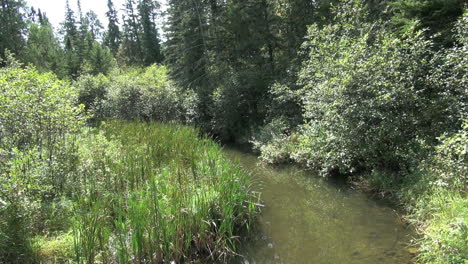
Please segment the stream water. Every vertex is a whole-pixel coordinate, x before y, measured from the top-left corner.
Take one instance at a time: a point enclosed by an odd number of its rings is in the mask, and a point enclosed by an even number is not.
[[[242,243],[241,253],[242,257],[236,258],[233,263],[253,264],[274,263],[353,264],[389,264],[412,263],[412,255],[408,252],[407,247],[414,233],[402,223],[397,213],[389,205],[384,202],[372,199],[363,194],[353,190],[348,186],[327,180],[295,166],[289,166],[280,168],[267,166],[259,164],[257,157],[234,149],[225,148],[227,155],[234,160],[240,162],[241,166],[251,173],[253,178],[253,189],[262,193],[261,199],[264,204],[258,224],[253,234]]]

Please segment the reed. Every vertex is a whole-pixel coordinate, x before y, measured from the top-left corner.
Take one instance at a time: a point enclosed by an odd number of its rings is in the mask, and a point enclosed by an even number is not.
[[[234,253],[236,248],[236,237],[240,230],[247,228],[255,215],[257,198],[249,189],[249,177],[240,167],[232,163],[224,156],[220,147],[210,139],[200,136],[198,130],[177,124],[162,124],[135,122],[111,121],[101,127],[102,133],[91,133],[80,142],[81,161],[78,178],[81,184],[77,194],[77,205],[74,229],[76,261],[80,263],[104,262],[135,263],[155,263],[210,258],[217,261]]]

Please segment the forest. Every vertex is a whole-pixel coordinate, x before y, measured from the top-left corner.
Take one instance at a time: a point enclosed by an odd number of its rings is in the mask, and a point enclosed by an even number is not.
[[[91,10],[83,12],[79,0],[75,11],[67,0],[62,24],[52,25],[48,11],[26,0],[0,0],[0,263],[232,263],[249,233],[254,233],[267,202],[255,188],[256,181],[248,170],[226,156],[224,146],[243,146],[258,157],[259,166],[281,167],[293,165],[327,179],[342,179],[347,187],[376,200],[389,200],[405,224],[416,231],[408,246],[412,255],[410,263],[468,263],[468,2],[460,0],[171,0],[161,3],[156,0],[125,0],[124,6],[116,6],[112,0],[107,0],[106,24]]]

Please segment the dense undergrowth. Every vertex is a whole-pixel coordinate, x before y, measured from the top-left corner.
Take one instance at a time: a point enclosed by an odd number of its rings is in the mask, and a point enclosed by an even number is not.
[[[102,74],[98,75],[82,75],[73,85],[79,94],[79,102],[85,105],[88,112],[93,114],[93,120],[100,120],[109,118],[113,118],[129,120],[137,119],[149,121],[157,121],[162,122],[177,121],[186,123],[190,123],[197,116],[197,97],[191,90],[184,90],[177,86],[172,82],[168,80],[166,66],[153,65],[145,68],[132,68],[124,70],[115,69],[108,77]]]
[[[285,84],[274,84],[271,90],[277,105],[287,107],[298,104],[302,110],[303,123],[291,124],[286,111],[276,110],[270,121],[254,134],[252,142],[261,155],[261,159],[269,163],[295,162],[321,171],[323,176],[344,175],[373,191],[395,197],[408,211],[408,217],[418,228],[422,236],[417,242],[420,247],[419,260],[424,263],[466,263],[468,259],[468,247],[467,152],[468,140],[466,136],[467,98],[467,37],[468,13],[460,18],[455,27],[456,45],[448,49],[434,50],[432,40],[424,37],[422,31],[408,30],[403,38],[390,31],[384,21],[368,22],[363,5],[357,1],[347,1],[335,10],[335,22],[322,27],[312,25],[302,47],[307,57],[297,75],[298,83],[290,87]]]
[[[440,1],[406,0],[384,1],[336,0],[317,1],[301,0],[200,1],[195,9],[193,1],[170,1],[167,41],[164,45],[166,64],[143,68],[136,65],[117,65],[108,51],[108,62],[88,61],[95,66],[105,66],[105,70],[71,68],[72,55],[62,70],[73,70],[72,83],[59,80],[52,74],[39,74],[33,67],[24,67],[10,59],[0,71],[0,262],[61,262],[73,259],[79,262],[131,262],[184,260],[206,256],[225,256],[235,249],[234,234],[251,220],[253,207],[245,174],[223,158],[218,147],[207,139],[200,139],[196,130],[173,124],[166,125],[111,121],[96,129],[84,128],[86,119],[97,125],[103,120],[142,120],[152,122],[177,122],[196,126],[206,133],[225,139],[252,143],[262,160],[269,163],[294,162],[320,171],[323,176],[342,175],[374,192],[396,198],[407,211],[407,217],[420,231],[418,260],[423,263],[466,263],[468,259],[467,145],[468,63],[466,3],[460,0]]]
[[[210,139],[204,137],[195,129],[173,123],[168,124],[118,121],[109,121],[95,128],[86,128],[84,108],[76,104],[80,95],[65,82],[57,80],[53,74],[40,74],[32,67],[25,68],[10,58],[8,66],[0,69],[0,188],[0,263],[63,263],[67,262],[88,263],[157,263],[174,261],[178,262],[199,259],[222,261],[236,252],[237,235],[248,227],[256,215],[255,196],[249,191],[249,179],[245,172],[225,158],[220,147]]]

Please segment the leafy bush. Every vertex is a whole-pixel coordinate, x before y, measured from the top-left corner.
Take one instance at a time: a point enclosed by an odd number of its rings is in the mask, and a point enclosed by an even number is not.
[[[41,218],[37,216],[41,211],[42,203],[66,191],[70,174],[74,170],[75,148],[72,138],[81,129],[84,120],[81,115],[82,107],[76,106],[77,95],[66,82],[59,81],[54,74],[39,74],[35,68],[31,67],[22,68],[11,56],[6,67],[0,69],[0,262],[30,262],[31,255],[31,238],[34,233],[38,232],[36,220]]]
[[[424,38],[422,32],[409,30],[403,38],[399,38],[387,28],[387,24],[380,22],[370,23],[362,1],[345,1],[334,10],[336,16],[334,22],[321,28],[317,25],[311,25],[303,47],[306,58],[298,75],[298,86],[288,89],[277,85],[272,87],[272,93],[278,94],[285,98],[284,102],[290,102],[292,98],[302,106],[304,124],[281,136],[281,141],[295,144],[288,156],[299,162],[317,168],[322,168],[324,173],[334,170],[347,173],[363,170],[374,171],[371,175],[376,185],[385,188],[401,183],[405,171],[415,168],[437,142],[435,138],[446,131],[455,131],[460,122],[461,115],[466,109],[466,67],[466,47],[456,47],[447,52],[435,53],[431,51],[432,43]],[[274,143],[265,143],[265,153],[285,153],[274,150],[276,146],[283,148],[284,144]],[[466,27],[466,23],[460,22],[460,26]]]
[[[264,126],[259,128],[258,131],[253,133],[254,135],[250,141],[253,146],[253,149],[261,153],[261,157],[262,161],[273,164],[278,163],[284,163],[289,161],[292,159],[290,155],[294,150],[295,145],[291,142],[290,143],[292,137],[287,134],[289,127],[288,123],[282,118],[278,118],[273,120],[269,123]]]
[[[197,100],[193,92],[183,91],[167,80],[167,69],[163,66],[154,65],[143,69],[133,69],[123,73],[116,71],[108,77],[103,75],[92,76],[88,75],[83,76],[74,84],[80,92],[80,102],[84,104],[94,114],[94,118],[98,120],[107,118],[134,119],[138,119],[158,121],[171,121],[176,120],[190,122],[196,114],[195,108]]]
[[[32,252],[30,248],[30,239],[33,233],[33,218],[34,214],[40,207],[41,200],[43,196],[51,187],[46,184],[44,180],[47,176],[46,171],[47,164],[39,159],[39,152],[36,150],[32,150],[21,152],[15,148],[9,155],[9,160],[5,162],[0,162],[0,262],[29,262],[32,256]],[[5,151],[1,154],[6,155]]]
[[[309,58],[304,64],[298,79],[304,86],[298,93],[303,96],[304,118],[309,121],[302,128],[302,134],[299,140],[302,147],[301,158],[311,160],[318,165],[327,168],[337,168],[344,172],[354,171],[362,167],[394,171],[405,169],[415,164],[419,153],[420,140],[427,138],[427,134],[434,132],[432,127],[424,127],[424,112],[428,110],[426,102],[433,96],[424,84],[425,67],[428,63],[429,55],[429,43],[418,34],[410,34],[403,41],[397,38],[380,24],[366,23],[363,7],[357,0],[343,5],[337,12],[338,22],[320,29],[316,26],[311,26],[304,47],[308,50]],[[433,119],[436,123],[443,116],[434,116]],[[357,15],[352,15],[349,10],[357,10]]]
[[[417,174],[407,180],[402,191],[402,197],[411,213],[410,219],[419,226],[422,236],[420,242],[420,260],[425,263],[465,263],[468,259],[468,247],[466,241],[468,234],[468,156],[468,121],[465,121],[460,131],[454,135],[441,137],[442,142],[436,149],[435,154],[426,161],[422,163]]]

